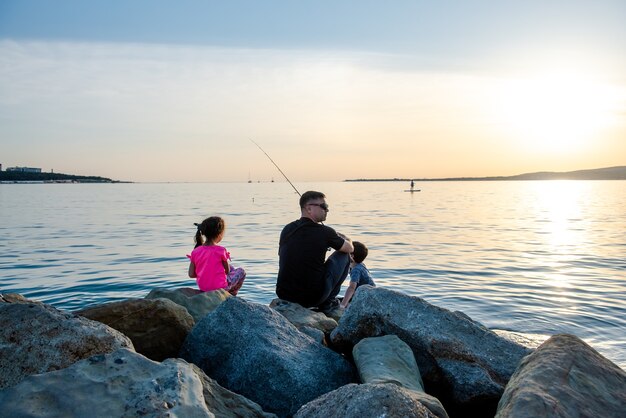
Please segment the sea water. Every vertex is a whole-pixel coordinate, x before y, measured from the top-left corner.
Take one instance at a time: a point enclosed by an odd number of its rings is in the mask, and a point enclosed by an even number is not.
[[[426,299],[429,303],[464,313],[491,328],[545,336],[557,333],[575,333],[617,364],[626,369],[626,181],[560,181],[486,182],[424,182],[417,185],[420,193],[405,193],[408,184],[392,182],[295,183],[299,191],[318,190],[325,192],[331,209],[325,224],[369,246],[369,257],[364,261],[378,285]],[[154,287],[196,286],[187,276],[187,256],[193,248],[194,224],[208,215],[221,215],[228,224],[223,244],[231,253],[234,265],[245,267],[248,277],[239,295],[247,300],[267,304],[273,299],[278,262],[278,237],[283,225],[299,217],[298,196],[287,182],[268,183],[66,184],[0,184],[0,293],[13,292],[69,310],[132,297],[143,297]]]

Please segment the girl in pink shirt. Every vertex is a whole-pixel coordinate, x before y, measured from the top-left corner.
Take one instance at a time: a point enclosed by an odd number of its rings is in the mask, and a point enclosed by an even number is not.
[[[214,216],[206,219],[201,224],[195,224],[198,229],[195,236],[196,245],[193,251],[186,257],[190,258],[189,272],[188,273],[190,278],[195,278],[200,290],[205,292],[220,289],[225,289],[234,296],[235,296],[242,285],[246,275],[242,268],[233,268],[230,264],[230,254],[224,247],[217,245],[223,238],[225,230],[225,221],[220,217]]]

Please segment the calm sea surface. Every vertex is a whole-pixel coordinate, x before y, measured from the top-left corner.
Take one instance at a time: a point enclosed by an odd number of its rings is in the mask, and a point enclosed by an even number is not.
[[[368,245],[370,252],[365,262],[378,285],[424,298],[435,305],[463,312],[489,327],[543,336],[563,332],[576,334],[619,365],[626,369],[626,181],[532,181],[524,182],[427,182],[419,184],[421,193],[404,193],[407,183],[295,183],[299,190],[320,190],[326,193],[331,208],[326,224]],[[46,184],[0,185],[0,292],[14,292],[69,310],[130,297],[143,297],[154,287],[196,286],[187,276],[187,257],[193,246],[194,223],[214,214],[225,217],[228,231],[222,244],[230,250],[234,264],[245,268],[249,276],[239,295],[255,302],[268,303],[274,298],[278,235],[285,224],[299,217],[298,197],[287,183],[184,184]]]

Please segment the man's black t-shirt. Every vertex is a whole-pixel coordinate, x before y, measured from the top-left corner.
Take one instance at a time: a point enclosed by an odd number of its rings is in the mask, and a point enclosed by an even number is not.
[[[338,236],[333,228],[316,223],[308,218],[304,217],[285,226],[281,232],[279,244],[279,269],[276,288],[277,297],[309,307],[319,302],[324,284],[325,262],[327,249],[330,247],[336,250],[340,249],[344,243],[344,239]]]

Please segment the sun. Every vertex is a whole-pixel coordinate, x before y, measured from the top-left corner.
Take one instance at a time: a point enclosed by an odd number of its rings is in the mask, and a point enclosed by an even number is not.
[[[503,129],[505,134],[513,138],[525,148],[529,147],[545,153],[576,151],[591,145],[600,134],[616,122],[618,111],[619,95],[614,86],[596,82],[590,77],[565,71],[545,73],[537,76],[504,81],[498,85],[492,110],[495,115],[497,124]]]

